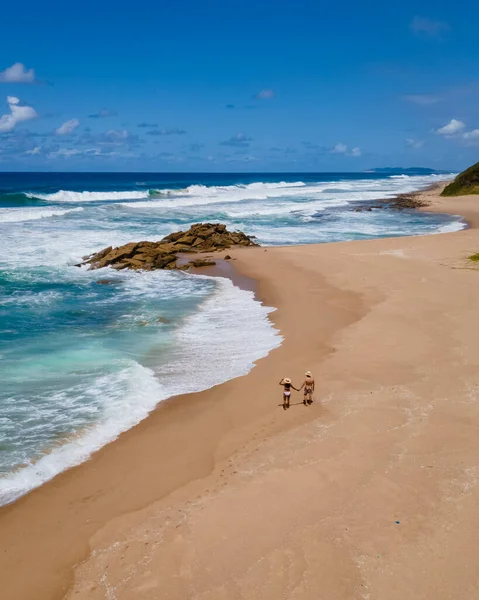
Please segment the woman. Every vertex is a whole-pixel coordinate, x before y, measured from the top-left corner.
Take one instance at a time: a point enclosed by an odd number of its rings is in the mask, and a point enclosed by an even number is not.
[[[303,401],[304,405],[308,405],[312,404],[313,400],[312,395],[314,391],[315,385],[314,379],[311,372],[307,371],[305,374],[306,377],[302,385],[299,389],[300,390],[304,388],[304,397]]]
[[[295,389],[296,391],[300,391],[292,385],[291,379],[286,377],[287,378],[282,378],[278,385],[282,385],[284,389],[283,390],[283,407],[285,411],[290,406],[291,388]]]

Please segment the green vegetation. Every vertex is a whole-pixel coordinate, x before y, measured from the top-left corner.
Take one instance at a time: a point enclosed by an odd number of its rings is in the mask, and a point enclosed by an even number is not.
[[[441,195],[444,196],[453,196],[475,194],[479,194],[479,162],[478,162],[458,175],[453,182],[446,186]]]
[[[476,253],[470,256],[469,255],[469,260],[473,261],[474,262],[479,262],[479,253]]]

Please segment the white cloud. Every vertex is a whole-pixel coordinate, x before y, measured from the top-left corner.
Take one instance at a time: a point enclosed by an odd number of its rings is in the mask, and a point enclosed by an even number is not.
[[[0,82],[5,83],[35,83],[35,76],[34,69],[27,70],[22,63],[15,63],[10,67],[1,72],[0,73]]]
[[[440,129],[436,130],[436,133],[444,136],[448,139],[464,140],[469,143],[466,145],[476,145],[479,141],[479,129],[474,129],[467,131],[465,131],[466,126],[464,122],[454,119],[453,118],[450,122]]]
[[[465,132],[462,136],[464,139],[469,140],[479,140],[479,129],[475,129],[468,132]]]
[[[31,155],[39,155],[41,151],[41,148],[39,147],[33,147],[35,148],[26,151],[25,153]]]
[[[3,133],[12,131],[18,123],[36,118],[38,116],[36,112],[32,107],[20,105],[20,100],[17,98],[12,96],[8,96],[7,101],[10,110],[10,114],[5,114],[0,117],[0,133]]]
[[[422,140],[418,140],[411,138],[407,138],[406,141],[406,145],[411,148],[418,149],[422,147],[424,143]]]
[[[350,150],[346,144],[342,143],[338,143],[331,149],[331,153],[336,154],[342,154],[348,156],[357,157],[361,157],[362,153],[359,147],[355,147]]]
[[[446,136],[450,136],[455,134],[461,131],[465,128],[465,124],[461,121],[455,119],[451,119],[449,123],[444,126],[436,131],[437,134]]]
[[[56,135],[62,136],[67,135],[73,132],[79,125],[79,120],[77,119],[72,119],[68,121],[67,121],[60,126],[60,127],[55,130]]]
[[[333,148],[331,152],[334,153],[342,154],[346,154],[348,149],[347,145],[346,145],[343,143],[337,143]]]

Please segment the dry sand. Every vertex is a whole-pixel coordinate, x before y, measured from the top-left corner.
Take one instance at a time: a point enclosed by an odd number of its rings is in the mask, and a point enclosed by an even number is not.
[[[260,600],[367,600],[476,600],[479,596],[479,383],[479,270],[466,257],[479,250],[479,197],[441,199],[432,191],[423,194],[432,204],[427,210],[465,215],[472,228],[452,234],[282,248],[253,248],[233,252],[237,272],[257,280],[259,298],[278,309],[271,318],[285,337],[284,344],[259,362],[250,374],[207,391],[165,401],[149,418],[95,455],[90,461],[61,475],[0,512],[0,576],[2,595],[6,600],[100,600]],[[289,375],[298,386],[305,370],[312,369],[317,385],[314,404],[306,408],[294,391],[291,409],[282,411],[279,378]]]

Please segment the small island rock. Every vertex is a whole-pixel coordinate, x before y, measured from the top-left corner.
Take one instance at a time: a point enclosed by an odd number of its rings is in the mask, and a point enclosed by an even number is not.
[[[199,223],[192,226],[185,232],[181,231],[170,234],[158,242],[145,241],[137,242],[132,242],[116,248],[109,247],[87,257],[81,265],[89,265],[89,269],[98,269],[109,266],[117,270],[127,269],[140,270],[150,270],[163,269],[167,270],[180,269],[184,270],[190,267],[213,266],[215,262],[207,259],[192,260],[187,265],[177,266],[177,257],[178,253],[191,253],[210,252],[227,249],[234,246],[259,246],[254,240],[254,236],[248,236],[241,231],[229,232],[224,224]]]

